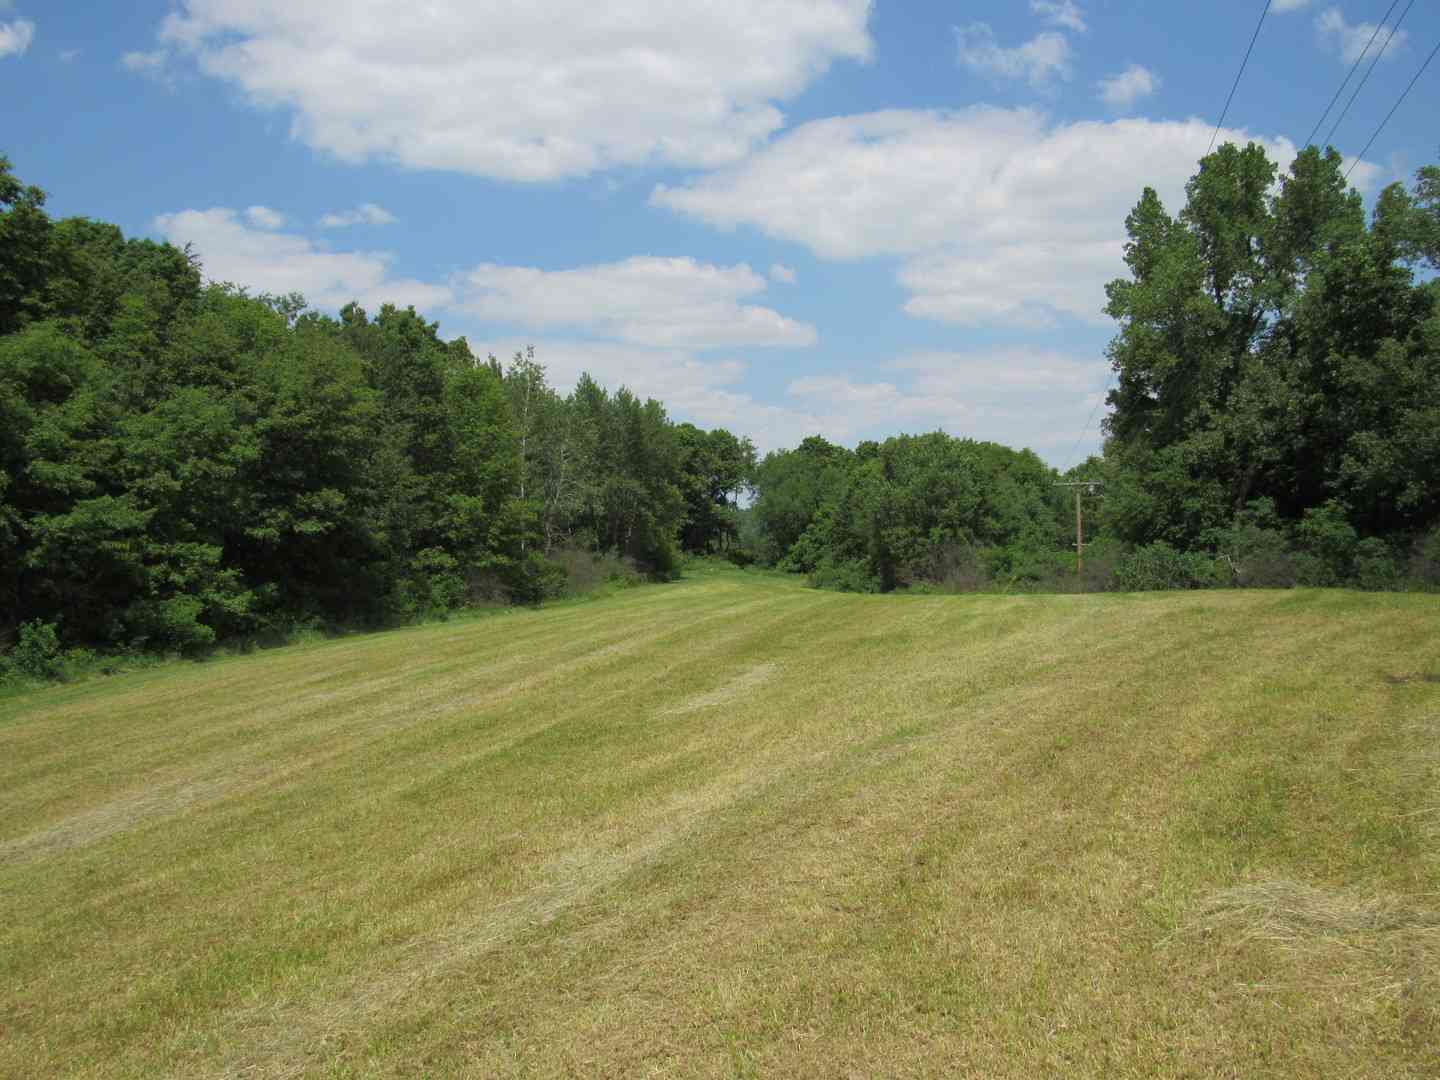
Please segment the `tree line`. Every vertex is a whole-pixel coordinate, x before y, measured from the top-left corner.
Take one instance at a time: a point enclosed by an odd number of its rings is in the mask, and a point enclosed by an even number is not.
[[[1083,587],[1132,589],[1222,586],[1356,585],[1376,589],[1440,586],[1440,240],[1440,167],[1421,168],[1411,189],[1397,182],[1380,193],[1369,216],[1334,150],[1305,149],[1283,175],[1259,145],[1225,145],[1202,160],[1175,215],[1147,187],[1126,221],[1128,276],[1109,283],[1107,312],[1120,326],[1108,352],[1115,374],[1103,454],[1066,473],[1066,481],[1095,481],[1103,499],[1089,499],[1092,549]],[[814,439],[765,459],[758,469],[753,532],[760,557],[842,588],[886,590],[904,584],[978,588],[1068,587],[1062,570],[1073,561],[1073,516],[1051,473],[1032,455],[936,434],[865,443],[852,453]]]
[[[568,394],[551,387],[534,353],[483,359],[410,307],[316,313],[299,296],[272,296],[205,281],[196,255],[86,218],[50,219],[41,190],[21,183],[0,156],[0,648],[61,645],[193,652],[229,640],[282,639],[299,628],[384,626],[480,603],[532,603],[564,593],[602,564],[660,578],[675,576],[682,554],[712,552],[810,575],[816,585],[858,590],[1072,587],[1073,516],[1061,476],[1033,453],[933,432],[841,447],[815,436],[758,460],[750,439],[669,420],[663,405],[583,376]],[[1096,482],[1105,498],[1091,501],[1087,588],[1353,584],[1371,588],[1440,586],[1440,167],[1384,189],[1368,215],[1333,150],[1305,149],[1283,174],[1258,145],[1224,145],[1201,161],[1175,214],[1147,187],[1126,221],[1125,276],[1109,284],[1107,312],[1120,327],[1108,350],[1115,375],[1103,451],[1062,478]]]
[[[749,440],[670,421],[661,403],[603,388],[586,375],[568,395],[555,391],[532,354],[504,363],[474,355],[463,338],[447,342],[416,310],[385,306],[372,316],[353,303],[333,317],[308,309],[300,296],[254,296],[229,284],[205,284],[197,256],[86,218],[50,219],[41,190],[21,183],[0,157],[0,650],[39,627],[61,645],[123,650],[196,651],[221,641],[282,639],[299,628],[374,627],[439,614],[476,602],[531,603],[566,591],[567,554],[609,552],[636,573],[671,577],[681,551],[721,547],[735,531],[733,504],[754,463]]]

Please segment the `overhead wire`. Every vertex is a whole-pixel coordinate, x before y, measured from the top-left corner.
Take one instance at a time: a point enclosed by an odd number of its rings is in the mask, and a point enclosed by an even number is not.
[[[1353,160],[1345,175],[1347,181],[1351,173],[1368,151],[1430,64],[1440,52],[1440,41],[1429,55],[1369,139],[1362,150]]]
[[[1247,67],[1265,20],[1274,0],[1266,1],[1230,90],[1206,152],[1208,156],[1213,147],[1219,132],[1222,128],[1240,81]],[[1096,402],[1068,457],[1066,468],[1061,472],[1068,472],[1074,462],[1075,455],[1081,443],[1089,432],[1101,404],[1106,401],[1116,373],[1112,370],[1103,394]]]
[[[1440,42],[1429,55],[1351,164],[1345,175],[1346,179],[1373,144],[1430,64],[1440,52]],[[1210,141],[1207,154],[1211,151],[1222,127],[1273,0],[1267,0]],[[1342,93],[1400,0],[1393,0],[1389,8],[1307,139],[1308,146]],[[1328,144],[1360,92],[1415,2],[1411,1],[1394,24],[1363,78],[1333,126],[1326,140]],[[1116,373],[1112,370],[1101,397],[1096,402],[1067,458],[1067,463],[1061,474],[1068,473],[1081,443],[1089,432],[1100,406],[1107,400]]]
[[[1210,153],[1213,148],[1215,141],[1227,115],[1240,80],[1247,66],[1260,32],[1273,0],[1266,0],[1265,6],[1257,23],[1251,40],[1231,88],[1220,117],[1207,148],[1206,155]]]
[[[1075,455],[1081,443],[1088,433],[1100,406],[1107,400],[1112,382],[1115,376],[1113,368],[1107,381],[1105,389],[1101,396],[1096,402],[1087,421],[1068,456],[1065,468],[1061,470],[1061,475],[1067,474],[1075,463]]]
[[[1305,141],[1304,146],[1311,145],[1320,128],[1363,61],[1381,31],[1385,26],[1400,0],[1392,0],[1389,8],[1376,27],[1366,45],[1352,65],[1349,71]]]
[[[1390,31],[1380,49],[1375,55],[1361,80],[1327,135],[1325,141],[1327,145],[1331,145],[1336,131],[1376,67],[1416,0],[1411,0],[1395,23],[1390,27]]]

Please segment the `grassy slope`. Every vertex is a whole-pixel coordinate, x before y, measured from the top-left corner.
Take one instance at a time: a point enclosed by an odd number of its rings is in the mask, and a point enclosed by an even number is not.
[[[736,574],[635,591],[602,602],[390,633],[206,664],[177,666],[0,701],[0,1075],[291,1075],[1422,1076],[1440,1073],[1440,755],[1440,606],[1434,597],[1315,592],[1076,597],[856,597]]]

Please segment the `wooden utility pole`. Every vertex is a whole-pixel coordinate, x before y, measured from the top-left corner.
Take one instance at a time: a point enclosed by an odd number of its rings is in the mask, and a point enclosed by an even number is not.
[[[1055,486],[1074,488],[1075,500],[1076,538],[1075,545],[1077,556],[1077,579],[1083,579],[1083,526],[1082,489],[1088,489],[1092,495],[1101,482],[1095,481],[1081,481],[1077,482],[1056,482]]]

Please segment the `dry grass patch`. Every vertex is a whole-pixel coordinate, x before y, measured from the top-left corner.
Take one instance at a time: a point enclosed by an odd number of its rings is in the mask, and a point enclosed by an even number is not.
[[[821,593],[738,573],[625,593],[604,602],[395,633],[50,691],[0,705],[0,1051],[0,1075],[141,1076],[916,1076],[1424,1076],[1438,1073],[1432,990],[1440,850],[1424,810],[1437,804],[1433,749],[1440,685],[1376,674],[1436,671],[1440,608],[1434,599],[1316,592],[1082,597],[866,597]]]

